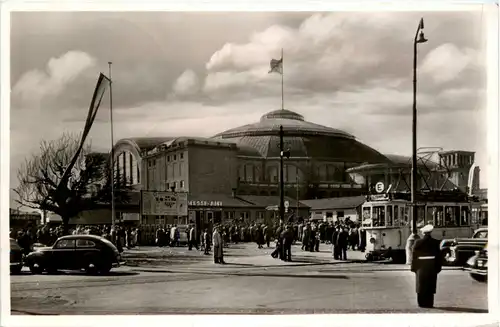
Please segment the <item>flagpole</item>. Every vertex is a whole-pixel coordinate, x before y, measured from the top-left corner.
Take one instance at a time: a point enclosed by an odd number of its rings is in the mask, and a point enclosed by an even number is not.
[[[284,86],[283,80],[284,70],[283,53],[283,47],[281,50],[281,67],[282,71],[281,76],[281,87],[282,95],[281,93],[282,99],[282,108],[280,109],[284,110]]]
[[[110,127],[111,133],[111,189],[111,200],[112,222],[112,227],[115,228],[115,221],[116,217],[115,212],[115,206],[114,185],[115,179],[114,168],[114,144],[113,121],[113,113],[112,90],[112,80],[111,69],[112,61],[108,62],[109,70],[109,78],[110,82],[109,83],[110,105],[110,121],[111,129]]]

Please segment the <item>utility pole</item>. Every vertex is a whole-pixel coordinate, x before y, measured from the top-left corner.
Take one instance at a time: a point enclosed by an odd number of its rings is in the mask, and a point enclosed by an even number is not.
[[[284,165],[283,161],[284,149],[283,139],[284,135],[283,127],[284,126],[280,125],[279,140],[280,138],[280,203],[279,208],[280,222],[283,223],[284,221],[284,182],[283,178],[284,174],[283,175]]]
[[[109,83],[110,105],[110,116],[111,150],[111,193],[112,225],[114,229],[116,217],[115,208],[115,195],[114,191],[115,177],[114,169],[115,171],[114,158],[114,143],[113,120],[113,113],[112,90],[112,80],[111,69],[112,61],[108,62],[109,72],[109,78],[110,82]]]

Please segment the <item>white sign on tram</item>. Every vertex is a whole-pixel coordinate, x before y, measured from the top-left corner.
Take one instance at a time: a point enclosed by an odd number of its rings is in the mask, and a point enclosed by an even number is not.
[[[377,193],[381,193],[384,192],[385,188],[385,186],[383,182],[378,182],[377,184],[376,182],[375,189]]]
[[[161,215],[184,216],[188,216],[187,193],[170,192],[160,191],[141,191],[142,195],[141,212],[144,215]]]

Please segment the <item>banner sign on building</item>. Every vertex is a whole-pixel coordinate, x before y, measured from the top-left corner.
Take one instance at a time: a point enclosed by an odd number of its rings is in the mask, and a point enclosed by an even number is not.
[[[170,192],[160,191],[142,191],[142,206],[141,213],[144,215],[159,215],[182,216],[187,216],[188,212],[187,211],[187,193]]]

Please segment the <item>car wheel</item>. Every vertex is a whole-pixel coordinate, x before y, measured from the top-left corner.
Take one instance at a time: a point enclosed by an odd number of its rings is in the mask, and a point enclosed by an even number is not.
[[[23,266],[21,265],[17,265],[19,266],[11,266],[10,269],[10,273],[13,274],[20,274]]]
[[[393,263],[397,264],[401,264],[406,262],[405,257],[404,255],[396,252],[394,254],[393,252],[391,258]]]
[[[34,274],[39,274],[43,273],[43,268],[38,262],[34,262],[29,265],[30,272]]]
[[[99,269],[99,273],[103,275],[108,274],[112,268],[113,267],[109,264],[103,264]]]
[[[48,268],[46,269],[48,274],[57,274],[58,270],[57,268]]]
[[[487,276],[475,274],[472,274],[471,272],[470,276],[475,280],[479,282],[483,282],[481,283],[487,282]]]

